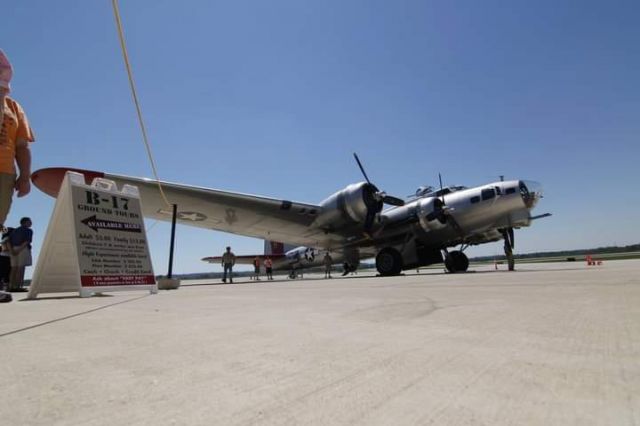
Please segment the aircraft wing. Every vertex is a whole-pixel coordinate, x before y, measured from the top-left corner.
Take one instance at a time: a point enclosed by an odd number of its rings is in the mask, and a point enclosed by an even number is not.
[[[283,255],[271,255],[267,256],[263,255],[242,255],[240,256],[236,256],[236,264],[252,265],[255,258],[258,257],[260,260],[262,267],[265,258],[270,257],[273,261],[287,257]],[[222,256],[212,256],[208,257],[205,257],[200,260],[214,264],[221,264],[222,260]]]
[[[477,245],[492,242],[498,241],[502,239],[502,234],[495,229],[491,229],[484,232],[475,233],[469,236],[464,240],[471,245]]]
[[[345,236],[325,232],[311,226],[320,211],[320,207],[316,205],[206,188],[172,183],[162,182],[162,188],[169,202],[178,206],[178,223],[191,226],[222,231],[241,235],[314,247],[319,247],[343,241]],[[91,183],[94,178],[99,177],[114,181],[120,187],[125,184],[137,186],[141,196],[143,215],[148,218],[166,221],[172,221],[172,207],[166,204],[161,195],[156,181],[149,179],[124,176],[71,168],[45,168],[32,173],[33,184],[47,194],[56,198],[66,171],[73,171],[84,174],[86,183]]]

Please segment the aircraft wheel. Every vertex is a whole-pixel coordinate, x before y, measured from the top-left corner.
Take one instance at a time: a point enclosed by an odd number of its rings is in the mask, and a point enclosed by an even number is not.
[[[463,252],[459,251],[452,251],[446,256],[445,261],[445,266],[448,271],[452,273],[459,272],[463,272],[467,271],[469,265],[469,261],[467,256]]]
[[[376,257],[376,267],[381,276],[386,276],[397,275],[401,273],[402,267],[402,258],[399,252],[392,248],[386,248],[381,250]]]

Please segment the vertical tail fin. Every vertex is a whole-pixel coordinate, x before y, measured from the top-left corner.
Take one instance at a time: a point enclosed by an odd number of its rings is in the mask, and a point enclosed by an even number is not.
[[[284,255],[288,251],[296,247],[296,246],[274,241],[264,240],[264,255]]]

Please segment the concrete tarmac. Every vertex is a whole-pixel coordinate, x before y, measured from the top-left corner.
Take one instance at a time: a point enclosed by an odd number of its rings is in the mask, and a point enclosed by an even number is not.
[[[640,260],[624,260],[589,268],[584,263],[520,264],[517,272],[493,271],[493,266],[477,267],[474,272],[452,275],[433,270],[391,278],[373,278],[369,272],[346,278],[247,282],[230,285],[196,283],[155,295],[137,291],[83,299],[73,296],[0,304],[0,423],[4,425],[146,425],[252,425],[356,424],[369,425],[491,425],[514,424],[550,425],[632,425],[640,422]]]

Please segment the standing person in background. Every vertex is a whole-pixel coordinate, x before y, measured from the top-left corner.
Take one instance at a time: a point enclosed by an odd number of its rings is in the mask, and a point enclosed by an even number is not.
[[[236,260],[235,254],[231,251],[231,247],[227,246],[225,252],[222,257],[222,264],[224,271],[223,280],[226,284],[227,275],[228,273],[229,277],[230,283],[233,283],[232,276],[232,270]]]
[[[0,226],[4,224],[10,209],[14,190],[17,191],[18,198],[26,195],[30,192],[31,156],[29,143],[34,142],[35,138],[22,107],[13,99],[8,96],[10,89],[10,82],[13,72],[11,65],[4,52],[0,49],[0,121],[1,125],[0,136]],[[16,162],[20,174],[16,175]]]
[[[20,226],[13,231],[9,237],[9,241],[11,245],[11,260],[10,287],[9,291],[27,291],[23,288],[24,284],[24,279],[25,267],[32,265],[31,247],[33,232],[31,229],[32,223],[31,219],[27,217],[23,217],[20,221]]]
[[[331,275],[331,270],[333,262],[333,260],[328,251],[325,255],[323,259],[323,260],[325,267],[325,279],[328,278],[332,278]]]
[[[254,278],[256,279],[254,280],[260,280],[259,276],[260,270],[260,260],[258,256],[256,256],[253,260],[254,272],[254,276],[251,277]]]
[[[273,266],[272,261],[269,256],[265,258],[264,263],[266,271],[267,279],[269,280],[273,280],[272,272],[272,268]]]
[[[10,281],[11,261],[10,259],[11,255],[11,246],[9,240],[9,236],[14,230],[12,227],[3,229],[2,238],[0,242],[0,290],[8,290]]]

